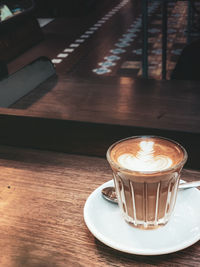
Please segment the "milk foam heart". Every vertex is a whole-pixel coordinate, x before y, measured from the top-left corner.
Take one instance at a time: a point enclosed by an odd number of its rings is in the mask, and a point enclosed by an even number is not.
[[[165,155],[158,155],[154,156],[154,142],[152,141],[141,141],[139,145],[140,149],[135,156],[129,153],[122,154],[122,155],[118,157],[118,161],[121,166],[127,169],[135,171],[153,171],[164,170],[172,166],[173,164],[172,160],[168,157]]]

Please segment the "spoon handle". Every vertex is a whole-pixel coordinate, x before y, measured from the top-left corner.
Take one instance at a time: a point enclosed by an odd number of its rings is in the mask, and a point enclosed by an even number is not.
[[[200,181],[195,181],[191,182],[181,183],[179,185],[179,190],[182,190],[191,188],[200,186]]]

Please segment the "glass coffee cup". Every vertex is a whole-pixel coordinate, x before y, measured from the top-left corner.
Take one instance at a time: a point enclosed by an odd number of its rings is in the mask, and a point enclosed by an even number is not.
[[[107,152],[107,159],[112,169],[115,188],[120,209],[125,221],[135,227],[145,229],[153,229],[165,225],[168,221],[173,211],[176,200],[181,171],[187,159],[187,151],[179,144],[172,140],[161,137],[153,136],[133,136],[119,141],[110,146]]]

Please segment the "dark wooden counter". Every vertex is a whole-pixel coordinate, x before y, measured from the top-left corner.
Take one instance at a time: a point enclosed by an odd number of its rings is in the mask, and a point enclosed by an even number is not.
[[[198,169],[200,152],[199,142],[200,132],[200,84],[197,82],[175,81],[136,80],[126,77],[116,78],[110,77],[91,79],[80,79],[60,76],[56,77],[54,76],[17,102],[9,108],[0,108],[0,123],[1,127],[0,136],[0,144],[23,146],[53,150],[66,152],[99,156],[104,156],[109,145],[118,139],[134,135],[159,135],[174,139],[181,143],[187,150],[189,154],[188,167],[194,168]]]
[[[108,247],[94,238],[85,225],[83,217],[83,208],[86,200],[90,193],[100,185],[105,182],[111,179],[111,172],[106,160],[102,158],[73,155],[62,153],[15,148],[0,146],[0,163],[1,167],[0,180],[0,211],[1,215],[0,222],[0,248],[1,252],[0,263],[1,267],[13,267],[42,266],[46,267],[77,266],[107,266],[111,267],[140,266],[199,266],[200,256],[200,243],[198,242],[190,247],[176,253],[160,256],[141,256],[131,255],[117,251]],[[200,179],[200,172],[185,170],[183,177],[188,180]]]
[[[55,119],[93,122],[98,123],[114,124],[130,126],[154,128],[189,132],[200,133],[200,110],[199,106],[200,94],[200,82],[177,81],[135,80],[127,77],[115,78],[114,77],[81,79],[61,76],[57,77],[53,77],[31,93],[11,106],[11,108],[20,109],[24,111],[13,111],[23,115]]]

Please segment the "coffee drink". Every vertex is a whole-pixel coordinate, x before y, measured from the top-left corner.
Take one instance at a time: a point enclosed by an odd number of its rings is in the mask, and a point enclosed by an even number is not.
[[[134,226],[146,229],[155,228],[161,225],[165,225],[168,221],[174,207],[176,199],[179,182],[180,172],[187,159],[187,154],[184,148],[177,143],[171,140],[154,136],[137,136],[121,140],[110,147],[107,153],[107,158],[113,171],[115,187],[119,205],[125,220]]]

